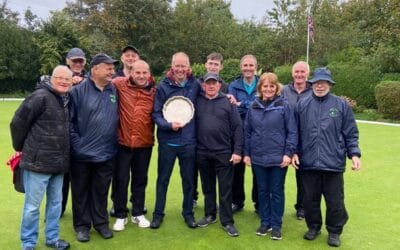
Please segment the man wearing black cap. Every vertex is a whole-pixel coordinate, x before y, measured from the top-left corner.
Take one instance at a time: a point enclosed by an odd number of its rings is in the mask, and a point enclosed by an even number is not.
[[[343,175],[346,163],[346,156],[352,160],[352,170],[361,170],[361,153],[358,144],[359,134],[352,110],[346,101],[330,93],[330,89],[335,83],[332,79],[330,70],[324,68],[316,68],[313,77],[310,81],[313,91],[312,95],[299,101],[296,110],[299,127],[299,142],[298,153],[293,156],[292,161],[293,166],[302,172],[302,180],[304,191],[304,198],[303,203],[308,230],[303,237],[307,240],[314,240],[320,233],[322,222],[320,203],[323,194],[326,204],[326,226],[328,233],[328,245],[336,247],[340,246],[340,235],[348,218],[344,203],[344,184]]]
[[[134,62],[139,59],[140,59],[140,55],[138,49],[132,45],[128,45],[122,49],[121,55],[120,59],[122,63],[122,67],[116,72],[115,77],[119,76],[126,77],[130,76],[130,71]]]
[[[90,65],[91,69],[90,78],[85,79],[81,84],[75,86],[71,91],[71,101],[70,114],[71,122],[70,131],[72,155],[71,174],[71,181],[73,209],[73,222],[74,228],[77,233],[77,240],[81,242],[89,241],[89,231],[92,225],[104,239],[113,238],[113,234],[109,227],[107,208],[107,196],[112,174],[113,162],[117,149],[118,105],[117,92],[111,81],[114,74],[114,65],[117,61],[105,54],[97,54],[92,60]]]
[[[243,144],[243,129],[241,119],[235,105],[231,104],[228,98],[220,92],[221,86],[221,81],[218,75],[214,73],[208,73],[204,76],[202,86],[203,90],[197,100],[196,105],[197,145],[197,164],[199,168],[205,200],[205,217],[198,222],[198,227],[205,227],[212,223],[216,222],[217,207],[216,202],[216,179],[218,179],[219,191],[219,206],[221,223],[228,235],[233,236],[240,235],[234,226],[231,204],[232,202],[233,164],[240,163]]]

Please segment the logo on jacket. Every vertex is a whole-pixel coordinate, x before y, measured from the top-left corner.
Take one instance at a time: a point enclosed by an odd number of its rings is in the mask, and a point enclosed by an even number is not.
[[[116,96],[114,94],[110,94],[110,101],[113,103],[117,102],[116,101]]]
[[[339,112],[337,108],[331,108],[329,111],[329,116],[333,118],[338,116]]]

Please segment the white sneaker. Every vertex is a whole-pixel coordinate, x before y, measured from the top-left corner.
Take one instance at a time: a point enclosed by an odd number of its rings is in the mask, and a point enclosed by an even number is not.
[[[138,224],[138,226],[142,228],[146,228],[150,227],[150,224],[149,219],[148,221],[144,215],[139,215],[141,216],[132,216],[131,219],[133,223]]]
[[[127,225],[128,219],[126,218],[117,218],[113,226],[113,230],[116,231],[123,231],[125,228],[126,223]]]

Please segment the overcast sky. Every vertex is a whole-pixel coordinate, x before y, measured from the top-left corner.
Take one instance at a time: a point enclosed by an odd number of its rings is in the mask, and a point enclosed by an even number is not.
[[[254,17],[259,21],[264,16],[267,10],[273,8],[273,0],[231,0],[231,10],[235,17],[240,20],[247,19]],[[60,10],[66,5],[64,0],[7,0],[8,5],[7,6],[11,9],[20,13],[22,18],[25,10],[30,7],[33,13],[37,15],[41,18],[46,19],[49,15],[49,10]]]

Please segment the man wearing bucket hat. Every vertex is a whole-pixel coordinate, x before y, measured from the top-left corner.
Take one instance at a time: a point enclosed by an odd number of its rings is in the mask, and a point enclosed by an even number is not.
[[[299,141],[298,152],[293,156],[292,163],[295,168],[299,168],[302,173],[304,192],[304,198],[303,202],[308,230],[303,237],[307,240],[314,240],[320,233],[322,222],[320,203],[323,194],[326,205],[326,226],[328,233],[328,245],[338,247],[340,244],[340,236],[348,217],[344,202],[344,184],[343,175],[346,163],[346,156],[352,160],[352,170],[361,170],[361,153],[358,144],[359,134],[352,110],[346,101],[330,93],[330,89],[335,83],[332,78],[331,73],[327,68],[317,68],[311,81],[313,93],[310,97],[300,100],[296,108],[296,113],[299,125]]]

